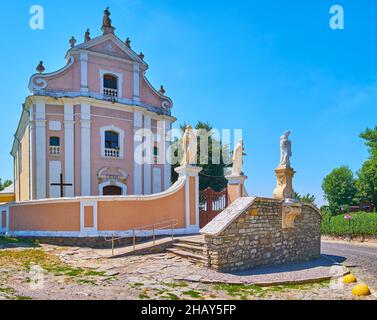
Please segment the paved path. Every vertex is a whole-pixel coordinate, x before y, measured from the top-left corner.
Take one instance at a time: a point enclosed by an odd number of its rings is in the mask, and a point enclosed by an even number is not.
[[[341,262],[349,268],[354,273],[358,276],[360,281],[364,281],[373,289],[377,291],[377,244],[357,244],[338,241],[322,241],[322,253],[324,254],[331,255],[336,261]]]

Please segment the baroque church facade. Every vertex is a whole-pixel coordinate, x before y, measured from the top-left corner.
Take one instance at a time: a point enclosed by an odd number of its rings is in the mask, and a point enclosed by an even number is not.
[[[162,86],[158,91],[149,83],[145,75],[148,68],[142,53],[138,54],[133,51],[129,39],[122,41],[116,35],[110,17],[110,12],[106,8],[103,20],[102,35],[92,39],[88,30],[85,34],[85,41],[79,45],[72,36],[70,43],[71,47],[66,54],[66,66],[56,72],[46,73],[42,61],[37,68],[38,72],[31,77],[29,84],[30,95],[26,98],[11,152],[14,159],[14,189],[17,202],[50,198],[111,195],[147,195],[161,192],[171,187],[171,167],[167,150],[170,146],[169,133],[176,119],[171,114],[173,104]]]

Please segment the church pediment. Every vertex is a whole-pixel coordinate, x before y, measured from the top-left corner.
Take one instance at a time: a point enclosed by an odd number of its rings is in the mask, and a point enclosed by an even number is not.
[[[139,63],[147,67],[147,64],[130,48],[117,37],[113,34],[106,34],[90,40],[90,41],[84,43],[76,46],[67,52],[67,57],[78,51],[85,50],[91,52],[102,54],[127,60]]]

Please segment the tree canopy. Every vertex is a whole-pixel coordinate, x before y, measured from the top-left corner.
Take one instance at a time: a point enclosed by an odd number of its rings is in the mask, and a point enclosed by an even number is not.
[[[6,188],[13,184],[14,183],[10,180],[5,180],[3,184],[1,177],[0,179],[0,191],[2,191]]]
[[[208,156],[205,162],[201,162],[202,155],[201,152],[207,154],[206,150],[202,150],[198,137],[198,165],[203,168],[202,172],[200,174],[200,190],[202,191],[210,187],[215,191],[221,191],[226,188],[227,184],[224,173],[230,162],[230,153],[229,146],[224,144],[212,134],[213,127],[208,122],[198,121],[194,129],[199,130],[203,130],[208,133]],[[172,167],[172,176],[173,182],[177,180],[178,176],[174,169],[178,167],[179,163]],[[181,147],[181,138],[175,140],[175,142],[180,149]],[[184,122],[180,127],[182,134],[187,126]],[[176,158],[178,154],[178,150],[176,149],[173,156]],[[220,155],[220,159],[215,159],[215,155]],[[220,161],[213,161],[218,160]]]
[[[346,205],[352,205],[355,203],[356,193],[357,195],[356,183],[353,172],[351,170],[348,166],[343,166],[333,170],[329,175],[325,177],[322,186],[323,192],[324,190],[326,200],[329,202],[329,207],[332,213],[337,214],[340,210],[341,206]]]

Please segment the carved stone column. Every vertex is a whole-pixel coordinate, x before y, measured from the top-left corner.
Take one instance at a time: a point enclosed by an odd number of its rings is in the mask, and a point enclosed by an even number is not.
[[[273,193],[273,198],[276,199],[280,200],[287,199],[293,199],[294,197],[293,182],[293,178],[295,174],[295,172],[291,167],[285,166],[287,167],[278,167],[275,171],[277,179],[277,185]]]
[[[224,177],[228,180],[227,192],[228,194],[229,204],[233,203],[233,202],[239,198],[247,196],[246,195],[244,184],[247,179],[247,177],[243,175],[237,176],[230,175],[232,176],[228,176]]]

